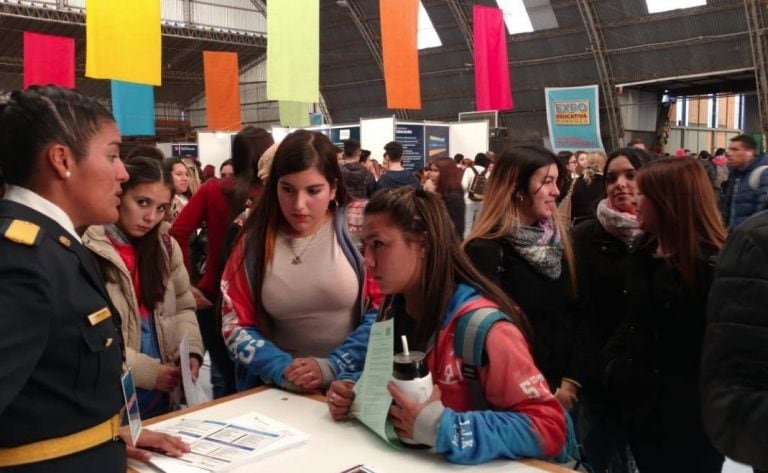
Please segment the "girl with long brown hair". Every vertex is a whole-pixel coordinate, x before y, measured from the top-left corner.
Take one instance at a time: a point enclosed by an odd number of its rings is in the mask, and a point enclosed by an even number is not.
[[[578,274],[580,304],[583,308],[579,334],[586,342],[578,345],[585,368],[584,387],[579,394],[580,407],[577,413],[577,423],[587,463],[596,471],[628,471],[627,436],[614,403],[610,401],[603,386],[598,361],[600,352],[627,315],[622,308],[625,300],[622,267],[637,236],[642,233],[637,220],[637,172],[650,162],[651,156],[641,149],[622,148],[610,153],[604,168],[606,198],[598,203],[595,217],[582,222],[572,228],[572,234]]]
[[[489,179],[482,211],[464,245],[465,251],[481,273],[498,284],[510,298],[518,303],[530,321],[534,329],[533,352],[534,359],[559,399],[568,410],[574,407],[580,385],[577,361],[573,355],[576,306],[576,286],[573,253],[567,230],[558,217],[556,201],[565,180],[565,168],[552,152],[540,146],[520,146],[508,149],[496,161],[493,173]]]
[[[237,389],[241,390],[263,383],[299,391],[315,391],[326,388],[332,381],[363,367],[368,332],[376,311],[366,312],[368,296],[363,260],[348,231],[344,207],[350,200],[345,188],[334,147],[328,138],[320,133],[300,130],[287,136],[278,147],[263,191],[248,219],[225,267],[221,285],[223,334],[228,351],[235,361]]]
[[[393,319],[395,353],[402,350],[401,336],[406,336],[411,348],[426,353],[426,362],[435,382],[432,396],[422,404],[410,400],[390,382],[388,389],[395,402],[390,409],[391,421],[398,435],[433,447],[449,461],[464,464],[477,464],[499,458],[535,457],[548,459],[557,456],[564,444],[566,431],[564,413],[532,359],[529,349],[531,330],[526,318],[498,287],[480,274],[461,250],[453,235],[455,229],[440,198],[426,191],[402,187],[378,192],[366,205],[363,229],[366,266],[387,296],[382,305],[380,319]],[[454,348],[454,338],[459,337],[461,320],[485,309],[489,315],[501,312],[507,318],[491,325],[482,350],[489,362],[479,369],[476,386],[464,375],[466,354],[459,354]],[[353,384],[347,380],[332,383],[328,396],[329,409],[335,419],[345,418],[354,397]]]
[[[459,240],[463,239],[463,235],[465,227],[465,204],[463,196],[464,192],[461,184],[462,170],[458,168],[452,158],[445,157],[431,161],[428,166],[426,171],[428,179],[433,183],[434,192],[441,196],[450,217],[455,227],[457,236]]]
[[[218,398],[235,392],[234,369],[221,336],[221,317],[214,306],[220,295],[221,273],[233,240],[229,239],[228,228],[237,215],[243,211],[251,200],[258,198],[263,186],[258,174],[258,163],[261,156],[274,142],[270,133],[262,128],[246,126],[233,137],[231,166],[234,172],[233,177],[208,180],[191,198],[181,214],[173,222],[170,233],[178,241],[195,284],[192,288],[197,304],[197,317],[207,350],[211,359],[211,373],[214,397]],[[196,241],[202,233],[196,233],[204,228],[205,236],[204,258],[195,258],[195,247],[189,243],[193,236]],[[201,268],[203,273],[197,280],[194,276]]]
[[[91,226],[83,236],[83,243],[94,254],[104,276],[108,294],[121,315],[121,326],[126,352],[126,361],[133,373],[142,417],[147,418],[166,413],[178,407],[180,400],[181,369],[178,365],[180,340],[186,335],[190,346],[190,368],[193,378],[197,378],[205,351],[194,311],[195,305],[179,245],[168,233],[163,221],[170,208],[173,197],[173,182],[160,163],[153,158],[137,156],[125,163],[130,178],[122,186],[120,216],[115,224]]]
[[[625,262],[625,286],[627,319],[605,348],[606,366],[603,375],[609,394],[617,403],[628,434],[632,451],[641,472],[665,472],[694,471],[704,473],[721,471],[723,457],[713,447],[705,434],[700,416],[699,385],[700,362],[707,303],[716,258],[726,238],[726,232],[719,217],[714,193],[704,167],[692,158],[656,160],[638,173],[638,224],[645,234],[636,240],[633,251]]]

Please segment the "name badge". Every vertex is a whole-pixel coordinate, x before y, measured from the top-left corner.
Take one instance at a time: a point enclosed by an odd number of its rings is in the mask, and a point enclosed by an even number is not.
[[[105,307],[105,308],[99,310],[87,316],[89,322],[92,327],[107,319],[111,317],[111,313],[109,309]]]
[[[139,438],[142,429],[141,420],[137,395],[130,367],[121,375],[121,381],[125,404],[125,412],[129,422],[129,426],[131,437],[131,445],[135,446]]]

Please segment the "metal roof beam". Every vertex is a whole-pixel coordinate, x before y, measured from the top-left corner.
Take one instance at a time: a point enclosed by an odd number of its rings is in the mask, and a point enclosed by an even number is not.
[[[604,104],[609,126],[610,149],[617,149],[622,145],[623,131],[621,113],[617,103],[615,83],[609,60],[605,52],[606,47],[604,38],[593,0],[576,0],[578,5],[591,46],[597,68],[601,91],[602,100]]]
[[[474,58],[474,49],[473,32],[471,26],[472,22],[472,18],[464,0],[446,0],[447,3],[454,17],[459,28],[460,29],[470,55]]]
[[[257,11],[261,13],[266,17],[266,5],[264,1],[265,0],[250,0],[251,4],[255,7]]]
[[[263,48],[266,48],[266,34],[246,34],[237,32],[233,30],[217,31],[212,28],[185,27],[170,25],[161,25],[162,36],[176,37],[186,39],[192,39]],[[0,17],[7,16],[81,26],[85,27],[85,15],[83,11],[72,9],[52,9],[26,5],[0,3]]]
[[[744,0],[744,5],[750,38],[755,74],[755,79],[761,127],[763,134],[768,133],[768,38],[766,35],[766,29],[768,26],[768,19],[766,19],[765,5],[764,0]]]

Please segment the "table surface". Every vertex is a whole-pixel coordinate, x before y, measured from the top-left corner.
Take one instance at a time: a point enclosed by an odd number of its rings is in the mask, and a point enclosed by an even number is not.
[[[377,473],[429,472],[456,471],[520,473],[561,472],[571,471],[553,464],[535,460],[514,461],[498,460],[480,465],[466,466],[448,463],[442,456],[429,451],[409,450],[403,451],[395,450],[357,421],[334,422],[330,416],[322,395],[299,395],[273,388],[262,387],[223,398],[192,408],[173,412],[144,422],[146,427],[174,421],[178,417],[201,419],[223,420],[253,411],[265,415],[306,433],[309,437],[306,443],[257,460],[258,470],[262,472],[318,472],[339,473],[356,465],[363,464]],[[253,472],[254,463],[231,470],[237,473]],[[128,472],[157,472],[152,467],[129,468]]]

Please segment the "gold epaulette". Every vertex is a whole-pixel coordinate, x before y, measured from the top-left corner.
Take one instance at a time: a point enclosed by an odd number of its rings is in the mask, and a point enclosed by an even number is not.
[[[43,233],[39,225],[23,220],[15,219],[4,221],[0,220],[0,230],[5,238],[16,243],[27,246],[36,246],[40,243]]]

